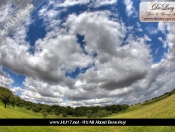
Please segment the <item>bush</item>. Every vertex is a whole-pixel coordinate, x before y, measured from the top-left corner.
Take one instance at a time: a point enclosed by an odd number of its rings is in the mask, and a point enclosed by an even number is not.
[[[106,110],[99,110],[97,113],[98,118],[99,117],[103,117],[108,115]]]
[[[29,110],[32,108],[30,106],[26,106],[26,109]]]
[[[107,111],[107,115],[112,115],[112,112],[111,111]]]
[[[87,112],[86,116],[89,118],[91,118],[92,114],[92,111],[91,110],[87,110]]]
[[[43,108],[41,112],[44,118],[46,118],[48,114],[46,109]]]
[[[47,116],[48,115],[46,111],[42,111],[42,114],[45,119]]]
[[[60,113],[59,112],[55,112],[55,115],[60,115]]]
[[[67,117],[67,114],[66,113],[62,113],[63,118],[64,117]]]
[[[36,107],[34,107],[33,106],[32,111],[37,113],[41,111]]]

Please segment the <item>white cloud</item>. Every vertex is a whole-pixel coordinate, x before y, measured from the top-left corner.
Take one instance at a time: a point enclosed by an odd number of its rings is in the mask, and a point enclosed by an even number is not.
[[[12,12],[11,12],[12,14],[15,10],[16,11],[20,9],[24,9],[27,5],[27,4],[31,4],[32,0],[1,0],[0,3],[0,10],[3,10],[5,6],[6,7],[11,7],[11,11],[14,11]]]
[[[49,104],[59,104],[64,105],[64,102],[62,101],[62,97],[61,99],[58,93],[57,96],[58,97],[53,98],[55,97],[50,97],[50,95],[48,94],[46,95],[41,93],[41,95],[39,92],[33,91],[26,89],[22,89],[18,87],[16,87],[11,90],[15,93],[20,92],[21,94],[20,98],[21,97],[23,99],[28,100],[26,101],[31,101],[36,103],[40,103],[43,102]],[[41,87],[41,91],[42,89],[44,87]]]
[[[0,7],[0,23],[4,22],[4,21],[8,16],[9,15],[11,14],[13,10],[12,9],[10,4],[7,4],[7,5]]]
[[[0,67],[0,86],[4,87],[8,87],[8,88],[12,86],[13,82],[14,82],[7,73],[4,72],[1,66]]]
[[[109,12],[102,12],[88,13],[86,12],[81,14],[78,16],[74,15],[74,14],[69,16],[65,25],[69,28],[70,28],[70,31],[68,32],[75,34],[85,35],[85,40],[86,44],[85,48],[86,52],[92,55],[96,52],[103,52],[107,54],[115,54],[115,48],[116,48],[122,43],[122,39],[126,33],[126,28],[125,28],[123,23],[122,22],[120,23],[112,21],[108,19]],[[112,40],[116,39],[115,40],[115,41]]]
[[[48,7],[50,6],[45,6],[39,11],[38,16],[44,20],[44,24],[42,24],[47,26],[46,30],[47,29],[53,29],[59,25],[61,21],[58,19],[57,20],[58,15],[59,17],[60,11],[52,9],[48,10]]]
[[[51,38],[47,37],[43,39],[45,40],[39,40],[36,42],[37,48],[43,49],[44,50],[40,53],[36,53],[36,55],[44,59],[42,60],[48,61],[47,65],[52,67],[55,68],[55,71],[59,66],[60,70],[69,71],[74,71],[78,66],[80,69],[88,66],[92,64],[92,58],[91,58],[87,55],[85,55],[80,47],[80,46],[77,42],[76,43],[77,39],[75,35],[64,34],[66,35],[59,35],[55,38]]]
[[[54,5],[55,9],[57,7],[67,7],[77,5],[84,5],[89,3],[91,1],[89,0],[66,0],[63,2],[60,0],[56,0],[54,1]]]
[[[146,26],[145,30],[146,29],[148,33],[149,34],[151,35],[158,34],[159,31],[156,26],[154,26],[150,24],[151,25]]]
[[[166,28],[167,28],[165,23],[161,22],[159,22],[158,25],[158,30],[162,31],[161,32],[165,34],[166,32]]]
[[[138,21],[137,23],[136,21],[137,31],[142,32],[143,32],[143,28],[142,30],[141,25]]]
[[[126,7],[126,12],[128,16],[134,15],[133,16],[137,15],[135,8],[133,6],[133,2],[130,0],[125,0],[123,1]]]
[[[106,5],[112,5],[116,4],[118,0],[92,0],[91,6],[98,7]]]
[[[27,90],[31,92],[35,92],[41,95],[41,96],[50,97],[57,98],[61,97],[61,93],[63,92],[63,88],[61,92],[60,87],[59,89],[57,88],[59,91],[60,89],[60,92],[53,92],[57,89],[56,88],[56,87],[49,85],[49,84],[42,81],[31,79],[33,78],[26,78],[24,82],[23,83],[23,84],[26,89]]]
[[[168,33],[167,36],[167,41],[169,48],[169,52],[168,53],[170,54],[167,54],[168,59],[172,60],[170,61],[175,61],[175,35],[174,37],[175,31],[173,29],[175,26],[175,24],[173,23],[169,23],[167,26]]]
[[[35,46],[35,50],[34,54],[30,54],[29,51],[31,47],[28,42],[25,41],[28,30],[28,28],[32,22],[29,18],[24,24],[17,28],[17,29],[14,33],[12,39],[11,38],[7,38],[3,43],[4,45],[0,47],[1,48],[0,59],[0,64],[10,69],[14,72],[22,74],[31,77],[46,81],[52,83],[59,83],[63,81],[64,80],[65,72],[67,72],[74,71],[77,67],[82,68],[86,67],[92,64],[92,58],[87,55],[85,55],[77,42],[77,39],[75,35],[67,34],[60,34],[63,32],[56,32],[59,30],[53,30],[47,34],[45,38],[43,40],[39,39],[36,43]],[[53,39],[53,34],[57,36]]]
[[[168,45],[168,53],[166,55],[167,59],[171,61],[175,60],[175,37],[174,35],[175,31],[173,29],[175,26],[175,24],[173,23],[159,23],[158,26],[158,30],[160,30],[165,36],[166,34],[166,37],[164,41],[162,38],[160,38],[158,39],[164,43],[164,44],[165,49]]]
[[[159,49],[158,47],[155,52],[155,55],[158,53]]]
[[[78,5],[87,5],[91,7],[98,7],[106,5],[112,5],[117,3],[117,0],[91,0],[93,1],[89,0],[66,0],[63,2],[60,0],[54,0],[49,3],[53,4],[54,8],[63,7],[68,7]]]

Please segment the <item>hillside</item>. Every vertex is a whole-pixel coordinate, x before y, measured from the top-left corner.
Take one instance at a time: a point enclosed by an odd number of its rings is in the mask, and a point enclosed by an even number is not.
[[[73,126],[67,127],[68,126],[62,127],[51,127],[53,126],[45,127],[33,127],[35,126],[27,127],[22,126],[18,127],[7,127],[1,126],[0,128],[0,132],[29,132],[31,131],[36,132],[40,131],[41,132],[61,132],[70,131],[75,132],[79,131],[84,132],[123,132],[127,131],[134,132],[162,132],[175,132],[175,127],[166,127],[162,126],[158,127],[154,126],[155,127],[125,127],[117,127],[113,126],[107,127],[109,126],[99,127],[92,126],[90,127],[80,127],[82,126],[76,127],[71,127]],[[141,104],[133,106],[132,106],[125,112],[121,112],[117,114],[114,114],[106,118],[175,118],[175,94],[173,94],[173,95],[153,103]],[[42,118],[42,114],[34,113],[25,109],[16,107],[14,108],[10,106],[9,106],[5,109],[0,103],[0,118]]]
[[[175,118],[175,94],[174,94],[170,96],[157,101],[156,103],[155,100],[155,99],[146,103],[139,104],[131,107],[125,112],[110,116],[112,118]]]

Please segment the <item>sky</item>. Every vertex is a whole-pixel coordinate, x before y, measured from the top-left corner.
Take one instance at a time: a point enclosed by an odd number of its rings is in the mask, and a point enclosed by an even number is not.
[[[156,97],[174,89],[175,83],[174,79],[175,77],[175,23],[157,22],[141,22],[139,19],[139,0],[82,0],[45,0],[17,29],[0,44],[0,85],[9,88],[14,94],[18,95],[24,100],[51,105],[56,104],[64,106],[89,106],[119,104],[135,104]],[[6,19],[13,9],[12,0],[2,0],[0,3],[0,24]]]

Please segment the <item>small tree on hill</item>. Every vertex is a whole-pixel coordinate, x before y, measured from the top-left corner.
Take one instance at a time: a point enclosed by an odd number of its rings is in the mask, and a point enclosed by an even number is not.
[[[32,111],[37,113],[40,112],[38,108],[35,106],[33,108],[32,106]]]
[[[15,107],[15,103],[16,103],[14,95],[13,97],[12,95],[9,99],[10,104],[14,107]]]
[[[92,114],[92,111],[91,110],[87,110],[87,117],[90,118],[91,118]]]
[[[121,106],[123,111],[126,111],[129,107],[129,105],[127,104],[122,104]],[[139,102],[138,104],[140,104]]]
[[[107,111],[105,110],[99,110],[97,113],[98,118],[99,117],[102,117],[107,116]]]
[[[64,117],[67,117],[67,113],[63,112],[65,113],[62,113],[63,118]]]
[[[10,98],[13,98],[14,95],[13,94],[10,90],[2,87],[0,87],[0,99],[4,105],[5,109],[6,107],[7,106],[5,105],[10,104]]]
[[[43,117],[46,118],[48,114],[46,110],[44,109],[43,108],[42,113]]]

